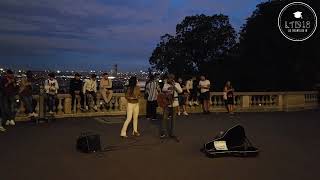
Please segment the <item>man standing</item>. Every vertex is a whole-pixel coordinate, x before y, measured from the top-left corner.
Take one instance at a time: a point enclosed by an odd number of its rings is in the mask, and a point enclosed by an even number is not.
[[[90,78],[90,79],[85,80],[85,82],[83,88],[83,92],[86,96],[86,107],[87,111],[89,109],[89,105],[90,105],[89,99],[88,97],[92,96],[93,100],[94,107],[92,108],[96,111],[98,110],[97,107],[97,93],[96,95],[97,91],[97,84],[96,79],[97,75],[96,74],[92,74]]]
[[[199,86],[201,95],[200,95],[202,103],[203,112],[206,114],[210,113],[209,110],[210,93],[210,81],[205,78],[206,77],[202,75],[200,78]]]
[[[47,97],[47,101],[49,110],[49,114],[52,115],[54,114],[54,108],[56,104],[55,105],[56,100],[56,96],[58,92],[59,86],[57,80],[55,79],[55,75],[54,73],[50,73],[48,74],[48,78],[45,82],[45,86],[44,86]]]
[[[80,101],[81,107],[79,108],[83,109],[84,103],[84,95],[82,91],[83,83],[81,79],[81,75],[78,73],[77,72],[72,80],[71,78],[70,85],[70,93],[72,97],[72,109],[76,109],[76,107],[74,106],[76,106],[75,102],[76,100],[76,96],[79,95],[80,97]]]
[[[157,99],[158,93],[160,90],[160,88],[156,80],[155,79],[154,75],[150,75],[148,83],[146,84],[145,95],[146,93],[147,103],[147,116],[146,114],[147,119],[157,120]]]
[[[18,92],[18,88],[16,83],[15,78],[13,71],[9,70],[7,70],[6,75],[1,79],[0,86],[3,91],[2,101],[3,105],[3,109],[1,109],[3,116],[3,120],[6,120],[6,125],[10,125],[14,126],[15,125],[15,121],[14,121],[16,114],[16,109],[15,111],[16,105],[16,100],[15,96],[16,96]]]
[[[112,89],[112,81],[113,80],[109,79],[108,73],[104,73],[102,78],[100,82],[100,92],[103,98],[106,105],[108,105],[111,99],[113,94]]]
[[[178,98],[178,93],[182,93],[182,89],[180,85],[174,81],[175,77],[173,74],[169,74],[168,77],[167,81],[164,85],[164,86],[162,90],[169,98],[171,95],[172,101],[168,106],[164,108],[163,118],[162,120],[161,127],[161,131],[160,138],[165,138],[169,136],[170,138],[174,138],[175,140],[179,142],[178,138],[175,134],[175,123],[177,115],[177,114],[176,110],[179,105]],[[172,118],[168,119],[168,117],[170,114]]]

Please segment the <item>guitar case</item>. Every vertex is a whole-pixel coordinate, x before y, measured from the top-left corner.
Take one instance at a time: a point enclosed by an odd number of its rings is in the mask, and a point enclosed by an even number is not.
[[[259,151],[259,149],[252,145],[252,144],[246,136],[244,128],[240,125],[237,125],[221,133],[217,136],[211,141],[204,144],[203,148],[201,150],[203,153],[209,157],[221,157],[230,156],[249,157],[253,157],[258,155]]]

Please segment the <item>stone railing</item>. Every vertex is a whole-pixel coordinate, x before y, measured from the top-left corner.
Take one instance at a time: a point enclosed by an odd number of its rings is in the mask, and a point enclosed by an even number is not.
[[[303,92],[237,92],[234,94],[235,108],[237,112],[249,112],[272,111],[291,111],[307,109],[314,109],[319,107],[319,92],[315,91],[305,91]],[[105,104],[101,96],[98,92],[97,97],[97,112],[91,108],[87,111],[81,111],[80,96],[76,96],[76,101],[73,108],[71,95],[67,94],[61,94],[57,95],[56,107],[55,108],[56,112],[55,115],[57,118],[68,117],[77,117],[113,115],[125,115],[127,102],[124,96],[124,93],[113,93],[113,96],[109,104]],[[211,92],[210,95],[211,96],[210,103],[211,104],[210,109],[213,112],[226,112],[226,110],[222,92]],[[22,101],[18,110],[17,117],[18,120],[27,120],[25,112],[25,108]],[[197,113],[202,112],[201,106],[187,106],[187,111],[191,113]],[[142,98],[140,100],[140,114],[146,114],[146,100]],[[36,102],[36,112],[39,113],[40,101],[40,96],[35,94],[34,98]],[[162,108],[157,108],[160,113]],[[93,106],[92,104],[88,106]]]

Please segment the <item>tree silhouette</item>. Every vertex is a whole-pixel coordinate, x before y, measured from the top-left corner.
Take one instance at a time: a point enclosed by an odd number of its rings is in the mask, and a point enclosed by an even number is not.
[[[181,23],[176,26],[176,35],[174,36],[167,34],[161,37],[161,41],[154,50],[149,60],[150,64],[155,68],[159,70],[171,73],[175,73],[179,76],[201,73],[209,73],[210,69],[207,68],[217,60],[223,58],[228,54],[230,49],[236,44],[236,33],[231,25],[227,16],[221,14],[219,15],[207,16],[203,15],[189,16],[184,19]]]

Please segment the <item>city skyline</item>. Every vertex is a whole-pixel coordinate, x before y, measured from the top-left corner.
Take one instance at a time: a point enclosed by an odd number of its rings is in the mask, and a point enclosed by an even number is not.
[[[34,70],[47,69],[57,69],[66,70],[71,69],[76,71],[93,69],[98,70],[110,70],[113,64],[119,64],[119,71],[133,71],[146,70],[149,66],[148,59],[159,41],[161,36],[167,33],[174,34],[176,24],[182,21],[185,16],[200,14],[212,15],[221,13],[229,16],[231,23],[237,31],[245,23],[245,19],[250,16],[255,8],[263,0],[228,0],[223,2],[215,0],[170,0],[156,1],[138,0],[133,2],[128,0],[113,1],[96,0],[92,1],[78,0],[62,0],[56,1],[42,0],[38,1],[32,0],[22,1],[2,0],[0,4],[1,23],[0,32],[0,65],[17,69],[21,68]]]

